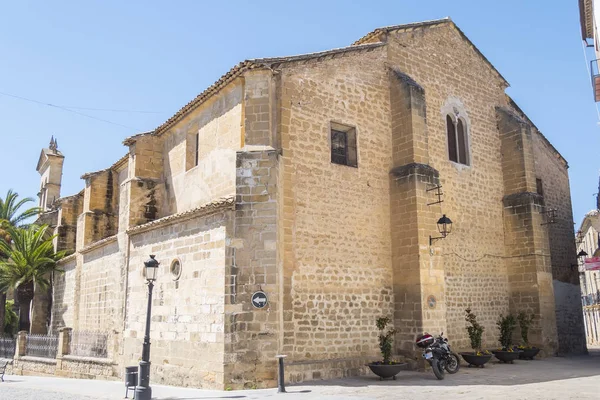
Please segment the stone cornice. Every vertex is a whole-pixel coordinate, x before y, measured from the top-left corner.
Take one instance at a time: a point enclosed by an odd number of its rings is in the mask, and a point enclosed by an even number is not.
[[[395,177],[393,178],[399,179],[413,175],[419,175],[425,177],[427,181],[432,181],[439,180],[439,171],[432,167],[426,164],[416,163],[411,163],[400,166],[394,167],[389,173]]]
[[[57,262],[60,265],[65,264],[75,259],[76,259],[77,253],[74,253],[61,259]]]
[[[517,207],[524,206],[533,205],[544,206],[544,198],[540,194],[532,192],[519,192],[504,196],[503,201],[504,207]]]
[[[80,254],[84,254],[92,251],[100,247],[104,246],[113,242],[117,241],[117,235],[113,235],[113,236],[108,237],[93,243],[85,247],[79,251]]]

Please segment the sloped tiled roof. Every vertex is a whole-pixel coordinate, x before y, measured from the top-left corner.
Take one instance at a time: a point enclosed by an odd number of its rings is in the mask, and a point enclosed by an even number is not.
[[[375,29],[355,42],[354,45],[359,45],[368,42],[370,42],[377,37],[377,40],[385,40],[385,35],[390,32],[400,30],[412,29],[437,25],[450,23],[459,33],[483,59],[492,69],[498,76],[501,79],[508,85],[509,84],[499,71],[495,67],[483,54],[455,23],[454,23],[450,17],[445,17],[445,18],[412,23],[389,26]]]
[[[385,43],[366,43],[368,44],[355,45],[334,49],[319,52],[309,53],[298,55],[279,57],[252,59],[247,61],[259,64],[278,64],[286,62],[300,61],[312,59],[323,58],[349,52],[374,49],[385,45]]]
[[[235,66],[222,76],[214,83],[179,110],[173,116],[153,131],[153,134],[160,135],[166,131],[185,115],[190,111],[231,82],[245,71],[253,68],[260,67],[249,61],[244,61]]]
[[[151,134],[159,136],[165,132],[177,122],[181,118],[221,89],[234,80],[244,72],[248,70],[268,67],[271,64],[312,59],[330,56],[337,54],[356,51],[372,49],[384,45],[382,44],[367,44],[362,46],[352,46],[319,52],[291,56],[267,58],[245,60],[235,66],[222,76],[213,84],[182,108],[164,123],[153,131],[135,135],[125,140],[124,144],[128,145],[133,143],[136,137],[144,135]]]
[[[225,197],[192,209],[180,213],[167,216],[141,225],[130,228],[127,231],[128,234],[134,234],[141,233],[159,226],[169,225],[175,223],[181,222],[185,220],[199,216],[208,215],[224,209],[233,209],[235,206],[235,197]]]
[[[448,23],[452,24],[474,49],[492,68],[502,80],[508,84],[504,78],[488,60],[455,24],[449,17],[440,19],[404,24],[378,28],[364,36],[351,46],[319,52],[282,57],[251,59],[241,62],[228,71],[209,87],[197,96],[178,111],[170,118],[154,130],[138,134],[125,139],[123,143],[126,145],[134,144],[137,137],[148,135],[154,135],[159,136],[169,129],[189,112],[212,96],[247,70],[258,68],[267,68],[271,65],[280,63],[322,58],[333,56],[349,52],[365,50],[372,50],[386,44],[379,40],[378,36],[395,30],[410,29]],[[372,42],[377,38],[377,42]]]

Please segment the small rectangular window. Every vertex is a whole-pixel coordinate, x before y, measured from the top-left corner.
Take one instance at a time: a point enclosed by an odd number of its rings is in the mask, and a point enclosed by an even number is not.
[[[543,188],[543,184],[542,179],[536,178],[536,190],[537,194],[541,195],[542,196],[544,195]]]
[[[199,162],[199,134],[198,132],[195,136],[195,166],[197,166]]]
[[[331,123],[331,134],[330,138],[331,142],[331,162],[333,163],[355,167],[358,167],[357,152],[357,145],[356,128],[336,123]]]
[[[200,141],[199,133],[190,132],[186,135],[185,150],[185,167],[187,171],[199,165],[200,153],[200,148],[199,139]]]

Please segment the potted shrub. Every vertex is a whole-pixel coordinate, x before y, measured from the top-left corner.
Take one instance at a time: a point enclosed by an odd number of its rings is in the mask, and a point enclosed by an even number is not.
[[[496,358],[505,363],[513,363],[513,361],[519,357],[519,350],[515,350],[512,346],[512,336],[517,323],[515,316],[509,313],[508,315],[504,316],[501,314],[497,322],[497,326],[500,332],[499,341],[501,345],[500,349],[492,351]]]
[[[527,359],[532,360],[539,353],[540,349],[536,347],[530,345],[528,339],[528,333],[531,325],[535,317],[534,313],[528,314],[522,311],[518,313],[517,317],[521,331],[521,336],[523,344],[519,346],[519,350],[523,350],[519,354],[519,359]]]
[[[373,373],[380,377],[380,380],[392,377],[395,381],[395,376],[401,371],[406,364],[391,360],[392,346],[395,333],[397,329],[389,328],[386,333],[386,328],[390,323],[391,321],[389,317],[381,317],[376,320],[376,326],[380,332],[378,338],[380,351],[383,358],[382,361],[378,361],[367,364]]]
[[[463,359],[468,363],[468,367],[472,367],[472,366],[484,368],[484,365],[491,359],[492,355],[490,352],[481,350],[482,335],[484,331],[484,327],[476,321],[476,315],[472,313],[471,309],[465,309],[466,315],[465,319],[469,324],[467,330],[473,352],[464,352],[460,353]]]

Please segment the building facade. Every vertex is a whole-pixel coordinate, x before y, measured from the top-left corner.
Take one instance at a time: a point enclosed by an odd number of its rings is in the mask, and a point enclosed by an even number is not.
[[[582,295],[582,302],[587,343],[592,345],[596,345],[600,344],[600,271],[598,263],[600,260],[600,234],[600,211],[596,209],[587,213],[584,218],[577,233],[576,238],[578,245],[578,266]]]
[[[141,270],[150,253],[161,263],[152,310],[152,381],[211,388],[275,386],[277,354],[286,354],[288,380],[299,381],[364,373],[364,363],[378,358],[376,318],[390,315],[397,330],[394,353],[413,357],[416,334],[445,332],[457,350],[469,348],[464,309],[471,308],[485,328],[484,347],[497,347],[496,319],[507,312],[529,311],[536,317],[530,340],[547,354],[585,352],[585,343],[578,273],[570,267],[576,260],[567,162],[504,91],[509,84],[449,18],[377,29],[346,48],[298,56],[249,60],[237,65],[157,129],[125,139],[127,154],[107,169],[83,175],[86,187],[78,194],[42,204],[58,235],[57,246],[73,253],[61,262],[65,273],[55,276],[51,329],[69,327],[76,331],[111,331],[115,374],[139,360],[145,320],[146,290]],[[453,221],[452,232],[441,240],[435,224],[444,213]],[[58,162],[42,162],[41,176],[60,176]],[[250,300],[257,290],[266,293],[269,303],[260,310]]]
[[[581,34],[585,47],[593,49],[592,57],[588,59],[588,52],[584,50],[584,54],[588,67],[588,71],[590,75],[594,102],[600,102],[600,69],[598,63],[600,56],[600,38],[598,34],[598,28],[600,25],[600,3],[596,0],[579,0]]]

